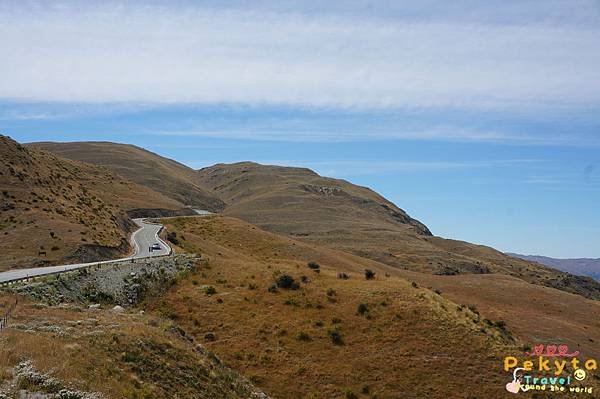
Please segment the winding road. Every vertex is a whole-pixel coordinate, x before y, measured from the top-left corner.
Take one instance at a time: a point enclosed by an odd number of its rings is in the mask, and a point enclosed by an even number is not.
[[[133,255],[121,259],[77,264],[20,269],[12,270],[0,273],[0,283],[4,283],[21,280],[32,277],[65,272],[95,265],[125,261],[136,259],[169,255],[171,252],[171,248],[167,243],[160,239],[158,235],[163,226],[159,224],[155,224],[146,222],[142,219],[134,219],[134,221],[140,228],[133,233],[130,240],[134,251]],[[156,243],[160,244],[161,249],[150,251],[150,246]]]

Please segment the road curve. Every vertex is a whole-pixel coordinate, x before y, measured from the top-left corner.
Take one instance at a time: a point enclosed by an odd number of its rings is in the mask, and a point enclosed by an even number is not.
[[[163,226],[159,224],[148,223],[141,219],[133,219],[135,223],[139,226],[139,229],[132,234],[130,241],[134,251],[133,255],[121,259],[86,263],[64,265],[12,270],[0,273],[0,283],[20,280],[31,277],[53,274],[79,269],[94,265],[144,258],[168,255],[171,253],[171,248],[167,243],[160,239],[158,235]],[[150,251],[150,246],[155,243],[158,243],[162,249]]]

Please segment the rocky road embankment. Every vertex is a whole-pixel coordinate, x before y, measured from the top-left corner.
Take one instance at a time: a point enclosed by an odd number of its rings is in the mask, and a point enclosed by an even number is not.
[[[180,277],[195,270],[201,258],[195,255],[183,254],[179,254],[164,258],[148,258],[96,266],[54,276],[39,278],[37,281],[19,284],[6,289],[14,293],[26,296],[37,301],[51,305],[55,305],[65,302],[77,302],[90,304],[101,303],[117,304],[124,307],[138,303],[149,295],[157,295],[169,287]]]

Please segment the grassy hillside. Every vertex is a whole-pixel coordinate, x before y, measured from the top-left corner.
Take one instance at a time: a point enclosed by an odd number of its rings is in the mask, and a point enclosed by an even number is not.
[[[236,217],[257,225],[267,230],[321,245],[326,245],[399,268],[435,274],[450,275],[468,273],[482,274],[499,273],[514,276],[529,282],[580,294],[590,298],[600,299],[600,284],[590,278],[574,276],[538,264],[507,256],[491,248],[432,236],[426,226],[409,216],[402,210],[372,190],[354,185],[346,181],[322,177],[308,169],[261,165],[253,163],[244,162],[233,164],[221,164],[198,170],[203,185],[212,189],[227,203],[224,214]]]
[[[29,144],[28,146],[50,151],[62,157],[66,158],[104,166],[117,173],[125,178],[159,192],[185,205],[211,211],[220,211],[223,207],[223,202],[214,195],[200,186],[197,181],[197,177],[194,170],[173,160],[161,157],[156,154],[135,146],[129,145],[105,142],[83,142],[61,143],[43,142]]]
[[[174,232],[182,250],[203,254],[208,263],[196,276],[179,284],[164,296],[148,303],[148,310],[172,319],[226,362],[249,378],[269,395],[280,398],[341,398],[345,397],[412,398],[434,398],[501,397],[505,378],[500,370],[502,353],[520,351],[509,330],[485,324],[482,317],[434,292],[413,284],[400,276],[398,269],[343,252],[272,234],[237,219],[215,216],[204,218],[165,219],[167,231]],[[290,275],[298,285],[286,289],[283,275]],[[364,275],[365,268],[376,273],[373,279],[367,280]],[[306,265],[310,261],[318,263],[318,272]],[[339,273],[346,273],[349,279],[339,278]]]
[[[336,226],[341,223],[344,228],[351,227],[359,231],[372,228],[389,229],[415,235],[430,235],[429,229],[420,222],[409,217],[405,212],[370,189],[354,185],[342,180],[322,177],[309,169],[261,165],[249,162],[232,164],[219,164],[199,170],[200,182],[211,189],[228,204],[225,214],[242,215],[251,222],[269,226],[270,230],[288,234],[302,235],[308,233],[323,237],[335,232]]]
[[[112,399],[135,398],[153,399],[168,398],[194,399],[198,398],[249,399],[267,399],[247,381],[221,363],[217,356],[181,334],[171,321],[135,312],[115,312],[108,309],[83,309],[79,305],[69,304],[58,307],[47,307],[21,299],[9,328],[0,333],[0,396],[18,398],[101,398]],[[62,390],[69,390],[71,394],[53,395]],[[8,297],[0,295],[0,304],[3,298],[10,302]]]
[[[62,159],[53,154],[22,146],[5,136],[0,136],[0,155],[2,167],[0,171],[0,206],[2,210],[0,220],[0,254],[0,271],[20,267],[113,257],[129,251],[127,236],[134,226],[125,213],[126,209],[154,206],[175,209],[181,208],[182,204],[149,189],[126,180],[105,168]]]

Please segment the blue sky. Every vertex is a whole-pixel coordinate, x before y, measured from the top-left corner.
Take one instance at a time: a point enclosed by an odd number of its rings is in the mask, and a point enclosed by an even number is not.
[[[428,225],[436,235],[490,245],[500,250],[560,257],[600,257],[600,1],[555,1],[449,2],[432,0],[416,2],[356,1],[352,2],[190,1],[105,2],[93,6],[86,2],[1,2],[0,13],[0,131],[20,141],[105,140],[132,143],[198,168],[219,162],[251,161],[309,167],[319,172],[373,188]]]

